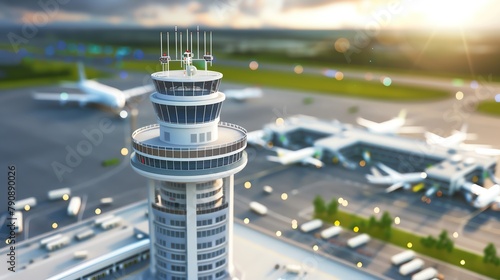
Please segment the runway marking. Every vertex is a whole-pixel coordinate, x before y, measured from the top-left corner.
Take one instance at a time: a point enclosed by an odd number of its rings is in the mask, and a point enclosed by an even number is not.
[[[283,222],[287,223],[291,223],[292,219],[275,212],[270,210],[269,209],[267,215],[271,217],[275,218]],[[248,205],[251,201],[239,195],[235,195],[235,200],[237,200]]]
[[[309,207],[304,209],[298,212],[298,216],[302,218],[309,219],[310,219],[312,215],[309,213],[312,213],[314,208],[315,207],[311,206]]]
[[[82,220],[83,214],[85,210],[86,203],[88,198],[88,195],[84,195],[82,199],[82,203],[80,208],[77,221],[80,222]]]
[[[253,174],[241,178],[237,180],[235,180],[234,185],[240,184],[244,182],[254,180],[268,175],[272,173],[276,173],[278,172],[286,169],[290,167],[286,165],[279,165],[275,167],[270,169],[263,170]]]
[[[4,225],[6,218],[7,218],[7,214],[3,214],[0,218],[0,225]]]
[[[85,182],[76,185],[72,187],[70,187],[72,191],[82,190],[83,189],[88,186],[93,185],[102,180],[107,179],[112,176],[120,172],[124,169],[129,166],[129,161],[123,159],[122,163],[115,168],[99,176]]]
[[[401,208],[406,208],[408,205],[408,203],[404,201],[397,200],[393,202],[393,205]]]

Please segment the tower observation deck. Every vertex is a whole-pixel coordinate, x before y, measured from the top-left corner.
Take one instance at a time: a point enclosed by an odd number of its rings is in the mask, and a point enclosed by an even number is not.
[[[246,146],[246,129],[233,124],[220,122],[220,112],[225,96],[218,90],[223,74],[207,70],[207,64],[212,62],[210,33],[210,53],[205,52],[203,58],[194,59],[192,51],[186,50],[178,59],[172,60],[169,54],[161,53],[160,61],[164,70],[151,75],[156,90],[150,97],[159,123],[140,128],[132,133],[132,142],[134,151],[131,155],[131,165],[136,172],[151,179],[148,186],[148,209],[151,244],[151,258],[150,273],[157,279],[179,280],[184,279],[227,279],[233,272],[232,253],[233,199],[234,174],[243,169],[247,162],[247,157],[244,150]],[[171,61],[180,61],[182,70],[169,70]],[[197,60],[202,61],[205,65],[205,70],[198,70],[191,63]],[[186,47],[189,35],[186,30]],[[177,30],[175,38],[177,50]],[[171,36],[167,33],[167,43]],[[206,50],[206,32],[204,34]]]

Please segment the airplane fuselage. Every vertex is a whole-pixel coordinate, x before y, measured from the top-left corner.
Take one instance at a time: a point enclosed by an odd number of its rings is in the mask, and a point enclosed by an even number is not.
[[[497,200],[500,195],[500,185],[494,185],[488,189],[478,196],[473,202],[473,206],[477,208],[482,208],[487,206],[491,204]]]
[[[123,95],[122,91],[116,88],[102,84],[98,82],[90,80],[86,80],[78,83],[78,88],[86,94],[94,96],[94,102],[102,104],[112,108],[120,110],[124,108],[126,101],[125,97]]]

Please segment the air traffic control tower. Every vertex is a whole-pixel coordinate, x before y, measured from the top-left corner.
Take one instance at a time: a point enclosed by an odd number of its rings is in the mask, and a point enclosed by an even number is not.
[[[134,151],[131,155],[131,165],[135,171],[151,180],[147,188],[149,203],[148,209],[151,244],[151,257],[150,272],[157,279],[179,280],[184,279],[225,279],[233,275],[234,267],[232,260],[233,196],[234,174],[243,169],[248,161],[244,150],[246,146],[246,129],[233,124],[220,122],[220,114],[225,95],[218,90],[223,74],[207,70],[207,64],[211,64],[213,58],[211,54],[212,36],[210,32],[210,52],[206,52],[207,36],[204,32],[205,55],[199,57],[199,31],[197,31],[198,58],[194,58],[193,51],[187,50],[177,57],[177,29],[175,35],[175,58],[170,57],[170,33],[166,33],[167,53],[163,53],[163,46],[160,59],[163,71],[151,74],[156,91],[150,96],[159,123],[140,128],[131,134]],[[181,62],[182,70],[170,70],[170,64],[175,61]],[[192,61],[200,61],[205,64],[205,69],[197,70]],[[186,49],[189,45],[188,34],[186,30]],[[180,50],[182,50],[182,33],[180,33]],[[163,35],[160,33],[160,40],[163,44]]]

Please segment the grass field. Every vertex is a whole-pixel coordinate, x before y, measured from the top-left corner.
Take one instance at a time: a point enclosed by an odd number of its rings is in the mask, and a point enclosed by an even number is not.
[[[409,247],[416,252],[423,254],[450,264],[462,267],[469,270],[492,278],[499,279],[500,275],[500,267],[490,263],[486,264],[483,261],[482,256],[473,253],[456,247],[450,252],[433,248],[428,248],[422,245],[421,240],[422,236],[401,229],[393,225],[390,237],[386,238],[383,230],[377,227],[367,227],[368,219],[357,215],[339,210],[334,217],[323,219],[324,221],[333,224],[337,219],[340,223],[340,226],[351,229],[355,226],[359,226],[359,232],[365,232],[369,234],[373,237],[398,246],[405,248]],[[461,260],[465,262],[461,266]],[[411,246],[407,245],[411,242]]]
[[[223,81],[242,83],[251,85],[292,89],[314,93],[323,93],[337,95],[393,101],[400,101],[435,100],[448,97],[449,93],[445,91],[425,88],[397,85],[385,86],[378,81],[371,82],[365,81],[343,79],[339,81],[334,78],[329,78],[324,76],[278,72],[280,71],[260,70],[253,71],[248,68],[243,68],[217,65],[209,69],[221,72],[224,76]],[[121,65],[122,69],[141,71],[158,71],[159,67],[158,63],[131,61],[126,61]]]
[[[500,103],[493,101],[484,101],[478,104],[477,111],[483,113],[492,115],[496,116],[500,116]]]
[[[68,63],[59,61],[45,60],[30,60],[24,60],[20,65],[8,65],[0,66],[0,70],[3,74],[2,81],[0,84],[0,89],[7,89],[11,88],[51,84],[56,84],[62,81],[78,81],[78,71],[75,63]],[[107,76],[107,74],[96,70],[90,67],[86,67],[86,75],[88,79]]]

